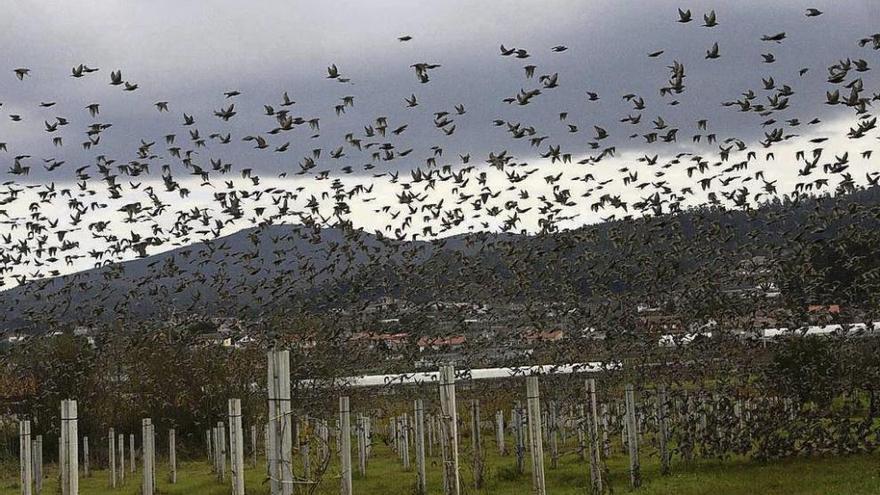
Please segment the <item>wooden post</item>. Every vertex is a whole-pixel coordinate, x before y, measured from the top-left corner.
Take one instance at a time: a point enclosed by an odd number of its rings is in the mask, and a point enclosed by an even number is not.
[[[342,429],[340,416],[335,419],[335,427],[333,433],[335,440],[336,450],[341,456],[342,445],[342,441],[340,433]]]
[[[601,407],[602,435],[602,449],[603,457],[607,459],[610,455],[611,445],[610,446],[609,429],[610,426],[609,421],[609,413],[607,404],[603,403]]]
[[[535,495],[546,495],[543,454],[543,441],[541,423],[541,417],[540,400],[538,378],[537,376],[526,376],[527,394],[529,438],[531,447],[532,469],[533,488],[532,493]]]
[[[232,495],[245,495],[244,474],[244,456],[241,406],[240,399],[228,399],[229,437],[231,473]]]
[[[266,466],[266,471],[267,479],[269,479],[272,473],[271,468],[269,456],[269,447],[270,443],[269,434],[269,425],[268,423],[263,426],[264,451]]]
[[[366,469],[370,456],[370,419],[368,415],[361,415],[362,427],[361,431],[362,439],[364,446],[364,476],[366,473]]]
[[[218,440],[215,448],[218,453],[218,478],[220,482],[225,482],[227,450],[226,431],[224,423],[221,421],[217,423],[217,436]]]
[[[257,444],[258,446],[257,433],[258,429],[256,424],[252,424],[250,429],[252,457],[252,467],[255,468],[257,467],[257,459],[258,453]]]
[[[391,450],[396,453],[399,460],[402,460],[402,455],[400,447],[400,435],[399,420],[399,416],[395,416],[390,419],[389,426],[389,435],[392,437]]]
[[[544,443],[549,443],[549,430],[550,432],[549,424],[548,411],[543,409],[541,418],[543,439]]]
[[[83,472],[85,477],[90,477],[90,462],[89,447],[88,436],[83,436]],[[37,436],[40,444],[40,451],[41,463],[42,461],[42,436]]]
[[[214,427],[215,431],[215,441],[214,446],[216,461],[216,467],[215,472],[219,482],[225,481],[225,458],[226,454],[225,445],[225,434],[221,440],[221,434],[224,429],[224,425],[219,423]]]
[[[626,417],[626,423],[627,439],[630,463],[630,473],[631,485],[633,489],[639,488],[641,484],[641,480],[639,460],[639,446],[638,431],[636,422],[636,418],[634,390],[632,384],[626,384],[625,389]]]
[[[34,480],[34,492],[36,495],[40,495],[42,491],[42,485],[44,474],[43,458],[42,435],[37,435],[35,439],[32,443],[32,454],[34,458],[33,476]]]
[[[268,371],[267,382],[268,386],[269,428],[267,455],[269,467],[270,491],[271,495],[292,495],[293,489],[293,479],[291,453],[292,449],[292,432],[290,392],[289,350],[271,350],[268,354]]]
[[[300,427],[298,428],[299,438],[298,442],[302,463],[303,470],[302,479],[309,480],[311,476],[310,438],[310,433],[308,419],[305,419],[299,423]]]
[[[587,405],[587,414],[585,428],[587,432],[587,439],[589,443],[589,452],[591,479],[591,486],[594,493],[599,494],[603,492],[603,486],[601,456],[602,448],[600,444],[598,415],[596,385],[594,379],[586,379]]]
[[[435,441],[435,419],[433,415],[429,415],[427,418],[427,457],[433,457],[433,448]]]
[[[475,488],[479,490],[483,484],[483,471],[482,448],[480,424],[480,406],[478,400],[471,400],[471,433],[473,457],[473,466],[474,484]]]
[[[213,469],[216,464],[215,459],[213,452],[213,428],[205,431],[206,437],[206,446],[208,461],[211,464],[213,472]]]
[[[445,440],[448,436],[447,430],[447,422],[438,419],[438,431],[440,438],[439,444],[441,452],[441,465],[443,470],[441,478],[443,491],[444,495],[449,495],[450,489],[450,479],[447,475],[447,464],[450,463],[451,455],[449,451],[450,449]]]
[[[172,428],[168,431],[169,453],[169,467],[170,471],[169,476],[169,482],[172,484],[176,484],[177,476],[177,468],[176,445],[176,430]]]
[[[356,428],[357,442],[359,466],[359,474],[363,479],[366,475],[366,451],[365,428],[365,418],[359,414],[356,418]]]
[[[425,447],[425,435],[424,412],[423,400],[417,398],[414,402],[415,442],[415,449],[417,472],[417,495],[426,495],[426,470]]]
[[[79,465],[78,456],[79,452],[78,443],[78,429],[77,402],[74,400],[63,400],[61,406],[61,479],[62,483],[61,488],[62,495],[78,495]]]
[[[151,434],[150,443],[151,441],[150,447],[151,445],[150,451],[152,459],[152,467],[153,465],[152,475],[153,481],[152,481],[154,488],[158,486],[156,481],[157,463],[156,459],[157,455],[156,450],[156,444],[157,434],[155,429],[155,425],[151,423],[150,428]]]
[[[577,436],[578,450],[578,456],[581,461],[586,460],[589,449],[590,448],[587,443],[587,428],[589,428],[588,421],[588,417],[585,412],[583,405],[579,404],[576,407],[577,424],[578,426],[576,432]]]
[[[559,431],[559,413],[557,401],[550,401],[548,415],[547,414],[550,442],[551,464],[551,469],[555,469],[558,467],[559,449],[558,443]]]
[[[661,467],[660,471],[661,475],[668,475],[670,472],[670,455],[668,445],[667,410],[667,396],[665,386],[659,385],[657,392],[657,409],[658,435]]]
[[[366,450],[366,455],[368,462],[371,457],[372,451],[372,418],[368,415],[365,416],[366,426],[365,434]]]
[[[568,412],[565,407],[563,410],[559,411],[557,415],[557,424],[561,439],[562,445],[563,447],[567,445],[568,441],[568,423],[570,419]]]
[[[117,457],[116,450],[116,437],[114,428],[109,428],[108,439],[108,464],[109,484],[111,488],[116,488],[117,482],[116,478],[117,476],[116,461]]]
[[[409,443],[409,432],[408,415],[404,413],[400,418],[401,443],[402,453],[403,469],[408,472],[411,468],[410,454]]]
[[[154,495],[154,467],[153,462],[154,458],[152,454],[153,440],[153,436],[152,423],[150,418],[144,418],[142,421],[142,445],[143,451],[142,456],[143,468],[142,491],[142,495]]]
[[[460,489],[458,446],[458,425],[456,405],[454,368],[450,365],[440,366],[440,381],[439,385],[441,409],[441,441],[444,446],[447,456],[443,459],[445,486],[445,495],[460,495]]]
[[[19,421],[19,441],[20,447],[19,451],[20,457],[20,473],[21,495],[32,495],[33,491],[34,478],[31,430],[31,422],[28,420]]]
[[[340,451],[341,467],[341,487],[340,491],[341,495],[352,495],[351,443],[351,430],[350,417],[349,396],[343,396],[339,398]]]
[[[515,449],[517,473],[522,474],[524,473],[525,465],[525,433],[523,430],[525,423],[524,413],[520,402],[516,401],[513,411],[515,419],[514,424]]]
[[[130,451],[129,465],[130,473],[136,473],[136,464],[135,441],[135,434],[130,432],[129,437],[129,453]]]
[[[400,427],[400,420],[399,416],[395,416],[391,419],[390,428],[390,434],[393,438],[392,446],[392,450],[397,454],[398,459],[402,461],[402,452],[400,446],[401,442],[400,440],[401,436]]]
[[[364,415],[365,427],[364,436],[366,448],[366,459],[368,463],[371,457],[372,439],[372,423],[371,419],[369,415]]]
[[[321,423],[320,438],[321,464],[324,470],[328,466],[331,458],[330,449],[330,430],[326,420],[322,420]]]
[[[214,425],[211,430],[211,434],[212,454],[213,452],[212,461],[212,471],[215,475],[215,477],[219,477],[219,458],[220,454],[219,449],[219,439],[216,425]]]
[[[124,484],[125,478],[125,450],[124,446],[125,444],[124,440],[125,436],[120,432],[117,437],[117,453],[118,461],[117,466],[118,470],[117,483],[120,485]]]
[[[495,423],[496,429],[496,443],[500,456],[506,455],[505,436],[504,418],[504,414],[502,410],[498,410],[496,413]]]

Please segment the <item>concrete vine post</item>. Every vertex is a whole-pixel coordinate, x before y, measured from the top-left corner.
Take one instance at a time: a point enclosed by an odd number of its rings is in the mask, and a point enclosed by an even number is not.
[[[525,434],[524,430],[525,422],[524,414],[521,403],[518,400],[515,404],[513,411],[514,421],[514,431],[516,466],[517,473],[523,474],[525,470]]]
[[[549,401],[549,409],[547,417],[548,434],[549,438],[551,459],[551,468],[555,470],[558,466],[559,454],[559,416],[558,403],[555,401]]]
[[[19,423],[19,443],[20,465],[20,473],[21,495],[32,495],[33,491],[34,477],[32,455],[31,432],[31,421],[22,419]]]
[[[341,471],[340,491],[341,495],[352,495],[352,472],[351,449],[351,435],[350,408],[349,397],[343,395],[339,400],[340,451]]]
[[[506,455],[505,436],[504,414],[502,410],[498,410],[496,413],[495,423],[496,437],[496,443],[500,456]]]
[[[32,444],[32,454],[34,458],[33,476],[34,480],[34,491],[36,495],[40,495],[42,491],[42,484],[44,475],[43,454],[43,450],[42,443],[43,445],[42,435],[37,435]]]
[[[78,495],[79,491],[78,426],[77,401],[73,400],[63,400],[61,406],[61,443],[60,447],[61,455],[61,487],[62,495]]]
[[[90,477],[90,466],[89,443],[88,436],[84,436],[82,442],[83,440],[83,473],[84,477]],[[40,454],[42,458],[42,436],[37,436],[40,444]],[[41,481],[38,481],[40,484],[41,486]]]
[[[120,485],[124,484],[125,478],[125,440],[125,434],[119,433],[117,437],[117,452],[118,460],[117,467],[119,471],[117,481]]]
[[[242,422],[241,403],[240,399],[229,399],[228,404],[229,439],[232,495],[245,495],[244,472],[244,438],[242,428]]]
[[[586,390],[588,402],[586,422],[587,440],[589,443],[589,453],[591,476],[591,484],[593,492],[598,494],[603,492],[603,472],[601,459],[602,447],[600,443],[598,414],[596,384],[594,379],[586,379]]]
[[[213,428],[205,431],[206,437],[206,448],[208,461],[212,467],[212,471],[216,464],[215,459],[213,452]]]
[[[362,478],[366,477],[366,457],[365,418],[360,414],[356,416],[356,431],[357,441],[359,474]]]
[[[539,384],[537,376],[528,376],[526,380],[528,419],[529,439],[531,448],[533,492],[534,495],[546,495],[544,468],[543,441],[542,430],[542,418],[540,404]]]
[[[628,383],[625,387],[626,423],[627,440],[630,464],[630,477],[632,489],[638,488],[641,484],[641,479],[639,459],[639,444],[638,431],[636,417],[636,407],[633,385]]]
[[[456,406],[455,383],[455,375],[453,366],[445,365],[440,367],[440,381],[439,385],[441,409],[441,443],[447,455],[444,457],[443,470],[444,485],[446,495],[460,495],[460,487],[458,445],[458,423]]]
[[[116,449],[116,437],[114,428],[110,428],[108,434],[108,471],[110,488],[116,488],[117,484],[117,473],[116,462],[117,458]]]
[[[219,476],[219,458],[220,454],[219,445],[219,438],[216,424],[211,428],[211,440],[212,450],[211,448],[213,454],[212,459],[212,472],[216,475],[214,476]]]
[[[579,404],[576,407],[576,415],[578,422],[578,426],[576,430],[576,434],[578,447],[578,456],[581,461],[586,460],[589,449],[590,448],[587,444],[587,436],[586,431],[588,427],[588,418],[585,412],[583,405]]]
[[[425,433],[424,410],[423,401],[419,399],[414,400],[415,444],[415,449],[417,472],[417,495],[426,495],[427,491],[426,486],[426,470],[425,447]]]
[[[270,493],[274,495],[291,495],[293,491],[292,452],[292,428],[289,359],[289,350],[269,350],[268,355],[267,377],[268,393],[268,428],[267,461],[269,465]]]
[[[479,401],[477,400],[471,400],[471,433],[473,457],[473,467],[474,485],[476,489],[480,489],[483,484],[483,461],[480,422],[481,415]]]
[[[218,480],[221,482],[225,482],[226,478],[226,464],[227,452],[226,431],[224,423],[221,421],[217,423],[217,440],[216,450],[218,454]]]
[[[607,459],[610,455],[611,446],[610,443],[609,431],[610,427],[609,418],[609,413],[607,404],[603,403],[601,406],[602,437],[602,451],[603,457]]]
[[[400,423],[402,454],[403,468],[407,471],[411,470],[411,465],[409,443],[409,431],[408,416],[404,413],[400,418]]]
[[[258,429],[256,424],[252,424],[250,430],[251,443],[252,465],[253,469],[257,467],[258,448],[257,449],[258,442],[257,437],[257,433]]]
[[[142,421],[142,458],[143,466],[142,489],[142,495],[154,495],[154,456],[152,455],[153,441],[153,437],[152,422],[150,418],[144,418]]]
[[[177,468],[176,445],[176,430],[172,428],[168,431],[169,453],[169,482],[172,484],[176,484],[177,478]]]

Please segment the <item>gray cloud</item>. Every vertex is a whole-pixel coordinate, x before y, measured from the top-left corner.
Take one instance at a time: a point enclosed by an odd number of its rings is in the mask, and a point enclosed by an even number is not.
[[[75,168],[93,164],[98,154],[116,160],[117,165],[133,160],[142,141],[156,141],[150,176],[157,181],[161,165],[170,163],[176,179],[195,191],[199,181],[165,150],[164,135],[174,133],[181,148],[193,149],[188,131],[196,128],[203,139],[214,133],[231,133],[233,142],[224,146],[210,139],[192,160],[207,169],[211,158],[234,164],[233,177],[246,167],[265,177],[263,185],[304,187],[298,209],[311,194],[320,196],[327,188],[307,179],[288,184],[267,180],[270,175],[297,173],[302,157],[318,147],[324,150],[315,170],[331,170],[335,177],[345,165],[365,176],[349,181],[367,183],[373,173],[422,167],[437,145],[445,151],[438,164],[459,163],[458,154],[471,154],[473,163],[482,164],[489,152],[505,150],[543,170],[521,185],[536,196],[553,194],[543,177],[561,170],[536,157],[554,144],[577,157],[591,153],[595,124],[609,130],[600,147],[614,146],[625,158],[591,167],[568,166],[566,180],[589,171],[600,180],[620,176],[619,167],[642,171],[641,182],[655,174],[634,161],[639,153],[669,155],[692,149],[717,159],[717,145],[690,144],[698,119],[707,119],[717,138],[737,137],[753,144],[772,128],[785,127],[787,134],[830,135],[836,150],[862,151],[841,136],[856,118],[851,108],[825,105],[827,67],[843,58],[862,58],[876,66],[879,52],[857,46],[857,40],[876,31],[880,5],[873,1],[789,2],[738,1],[714,5],[641,0],[625,2],[407,2],[211,2],[98,2],[10,3],[5,9],[0,41],[6,49],[0,56],[0,137],[10,151],[0,155],[0,179],[39,183],[70,183]],[[767,103],[762,77],[793,87],[790,108],[771,117],[779,122],[763,127],[764,116],[721,107],[721,101],[737,99],[749,88],[758,93],[755,103]],[[372,150],[358,151],[343,141],[347,133],[359,138],[378,116],[388,117],[389,136],[372,140],[393,142],[398,151],[413,148],[413,154],[363,170]],[[376,211],[378,205],[396,205],[401,186],[386,179],[375,181],[377,202],[353,205],[352,217],[368,228],[381,228],[394,222]],[[284,90],[297,102],[289,111],[304,118],[320,118],[320,137],[306,126],[274,136],[267,134],[277,122],[263,113],[264,103],[279,109]],[[797,166],[789,160],[805,139],[795,139],[784,145],[787,161],[780,160],[768,178],[780,180],[780,192],[794,184]],[[559,88],[546,89],[527,106],[505,104],[502,99],[540,86],[539,75],[559,73]],[[644,137],[658,116],[680,130],[678,144],[646,144]],[[548,136],[539,149],[491,124],[496,119],[535,127],[537,136]],[[674,97],[659,95],[674,60],[686,65],[685,92]],[[171,192],[162,199],[181,209],[212,207],[213,188],[206,187],[184,202]],[[433,126],[433,112],[452,111],[460,103],[468,112],[453,116],[457,131],[449,137]],[[86,127],[95,122],[112,124],[92,150],[81,149]],[[588,211],[594,196],[565,211],[578,215],[572,226],[613,213]],[[30,177],[7,175],[13,156],[29,154]],[[663,176],[674,189],[695,185],[680,166]],[[628,190],[619,180],[602,190],[635,201],[651,192]],[[108,85],[111,70],[122,70],[124,79],[140,85],[133,93]],[[410,65],[422,62],[441,64],[422,85]],[[528,49],[531,56],[524,60],[499,55],[499,45]],[[238,114],[227,123],[215,117],[212,112],[234,101]],[[863,79],[867,95],[877,91],[877,68],[857,75]],[[260,151],[240,139],[248,134],[267,137],[271,148]],[[90,201],[107,201],[93,166]],[[101,70],[80,79],[70,77],[70,68],[82,63]],[[620,97],[630,92],[644,97],[646,110],[637,111]],[[51,122],[60,115],[71,123],[52,134],[43,131],[43,121]],[[715,8],[720,25],[710,29],[701,26],[703,13]],[[125,238],[133,226],[115,215],[112,230]],[[342,84],[325,76],[333,63],[351,83]],[[62,168],[48,173],[41,165],[47,157],[67,162]],[[334,110],[344,96],[354,96],[354,105],[337,117]],[[125,201],[146,201],[142,190],[125,187]],[[676,23],[678,7],[692,9],[694,22]],[[19,82],[11,71],[19,66],[32,68],[32,76]],[[784,31],[788,38],[778,45],[759,38]],[[718,42],[721,59],[705,60],[706,49]],[[456,196],[450,187],[438,188],[431,199]],[[818,7],[826,13],[818,18],[804,17],[806,7]],[[84,106],[100,102],[101,114],[92,119]],[[639,126],[619,122],[624,116],[642,114]],[[495,190],[508,186],[499,172],[489,184]],[[168,100],[171,112],[159,114],[152,103]],[[523,65],[536,64],[535,79],[525,79]],[[407,109],[402,98],[415,94],[420,106]],[[346,156],[336,161],[328,153],[343,144]],[[91,213],[91,222],[122,205],[110,202],[109,210]],[[155,222],[166,229],[176,216],[172,212]],[[494,201],[500,207],[518,195],[512,191]],[[194,127],[182,126],[184,112],[197,118]],[[538,220],[535,212],[522,222],[533,231]],[[6,208],[23,219],[26,204]],[[270,151],[288,141],[292,144],[285,154]],[[761,54],[774,53],[776,63],[763,64]],[[237,89],[243,95],[228,101],[222,94]],[[785,119],[800,118],[799,127],[784,126]],[[391,129],[409,125],[399,137],[390,135]],[[52,146],[54,135],[63,136],[64,147]],[[87,231],[69,236],[90,243]],[[67,228],[64,211],[51,214]],[[599,101],[587,101],[586,91],[599,93]],[[816,127],[805,124],[816,116],[825,121]],[[212,182],[222,188],[220,174],[211,172]],[[40,101],[57,101],[52,108],[39,108]],[[23,115],[23,123],[8,120],[11,113]],[[570,47],[563,53],[550,51],[556,44]],[[473,217],[461,230],[484,222]],[[414,37],[409,43],[396,41],[404,33]],[[648,58],[648,52],[664,50],[662,57]],[[593,185],[580,184],[575,197]],[[560,123],[559,112],[568,112],[568,121]],[[480,192],[474,180],[467,193]]]
[[[360,133],[376,116],[389,116],[391,128],[407,123],[410,128],[395,142],[400,149],[415,148],[410,164],[426,155],[433,144],[443,146],[451,157],[460,152],[483,157],[488,151],[507,149],[525,158],[537,154],[525,141],[512,142],[502,129],[488,124],[498,118],[534,126],[548,141],[574,153],[586,152],[595,124],[610,130],[609,143],[621,148],[642,145],[643,139],[627,140],[631,132],[645,133],[657,115],[681,129],[686,140],[697,119],[706,117],[719,136],[758,137],[760,117],[720,108],[719,101],[737,98],[744,89],[760,89],[761,77],[774,77],[778,84],[790,84],[796,92],[785,118],[846,115],[847,110],[823,106],[827,66],[844,57],[867,58],[874,55],[856,46],[857,39],[871,32],[879,8],[870,1],[810,3],[826,11],[822,17],[806,19],[802,2],[737,2],[715,6],[720,26],[710,29],[699,26],[709,4],[683,5],[676,2],[631,2],[547,2],[538,6],[520,2],[365,3],[271,2],[245,6],[236,2],[204,4],[195,2],[14,4],[10,9],[9,27],[0,33],[2,45],[15,48],[2,65],[8,69],[3,88],[4,113],[21,112],[26,122],[0,121],[0,135],[15,153],[62,157],[87,163],[97,153],[75,150],[90,119],[82,106],[95,101],[103,105],[98,121],[113,123],[99,152],[120,158],[129,157],[141,138],[153,141],[173,132],[185,138],[186,129],[180,126],[183,112],[196,115],[201,135],[231,131],[235,137],[266,132],[275,123],[262,115],[262,104],[276,104],[286,89],[297,102],[292,111],[306,117],[321,117],[322,137],[313,141],[307,129],[271,139],[273,146],[291,140],[294,151],[283,156],[254,152],[239,143],[200,151],[202,157],[221,156],[235,164],[275,172],[287,169],[313,147],[335,148],[347,132]],[[673,59],[686,64],[686,89],[675,108],[657,93]],[[559,72],[560,84],[523,107],[501,103],[501,98],[538,86],[537,76]],[[457,132],[448,138],[430,124],[431,112],[451,109],[462,102],[469,113],[456,119]],[[58,114],[70,119],[63,150],[52,149],[39,123]],[[629,92],[640,94],[647,104],[640,127],[619,124],[619,119],[634,111],[619,96]],[[240,88],[236,117],[227,125],[210,114],[225,103],[222,92]],[[141,87],[132,94],[107,85],[110,70],[117,69]],[[442,64],[427,84],[418,84],[410,64],[423,61]],[[525,60],[499,57],[498,44],[528,49],[532,56]],[[100,72],[78,80],[69,77],[69,68],[80,63],[102,68]],[[339,84],[324,77],[329,64],[336,63],[353,84]],[[332,108],[343,95],[355,95],[355,106],[337,119]],[[677,7],[690,7],[696,20],[686,25],[675,23]],[[17,66],[31,67],[34,76],[19,84],[10,71]],[[581,131],[571,135],[556,116],[564,110]],[[789,35],[782,44],[760,42],[760,36],[784,31]],[[414,92],[422,104],[416,109],[405,109],[402,98]],[[718,41],[722,58],[705,61],[705,50]],[[157,115],[151,103],[170,100],[171,114]],[[368,156],[351,151],[345,164],[360,165]],[[537,64],[536,79],[525,80],[522,66]],[[760,54],[774,52],[778,62],[763,65]],[[37,109],[37,101],[58,100],[54,109]],[[559,44],[570,46],[563,54],[550,53],[549,47]],[[864,74],[867,88],[876,83],[875,70]],[[586,102],[587,90],[600,93],[600,102]],[[664,49],[664,56],[649,60],[646,52]],[[415,36],[409,44],[395,41],[402,33]],[[812,68],[804,78],[796,73],[802,67]]]

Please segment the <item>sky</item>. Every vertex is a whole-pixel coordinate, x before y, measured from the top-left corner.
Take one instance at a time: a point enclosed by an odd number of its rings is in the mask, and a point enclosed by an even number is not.
[[[809,138],[825,138],[823,163],[850,151],[852,175],[859,181],[877,168],[858,155],[876,143],[876,131],[856,142],[845,136],[858,117],[850,107],[826,105],[828,66],[847,58],[877,64],[880,52],[856,43],[877,31],[880,3],[868,0],[797,2],[791,1],[681,2],[637,1],[251,2],[195,1],[3,2],[0,39],[0,139],[0,180],[10,182],[0,188],[0,212],[6,253],[17,257],[16,243],[34,244],[25,225],[35,200],[49,232],[71,229],[63,238],[80,244],[67,250],[70,255],[107,247],[86,226],[95,221],[109,221],[109,231],[120,238],[172,227],[182,211],[205,207],[221,218],[215,194],[220,190],[280,189],[297,192],[291,203],[300,210],[338,179],[346,188],[374,185],[373,193],[351,197],[349,219],[360,228],[412,235],[431,223],[416,216],[407,228],[390,215],[403,209],[396,196],[405,190],[425,193],[429,205],[444,199],[447,209],[459,194],[478,194],[483,186],[501,194],[488,201],[505,212],[495,216],[470,216],[442,236],[474,229],[497,229],[515,200],[523,210],[521,229],[538,230],[540,197],[554,194],[545,177],[563,173],[562,183],[578,197],[606,179],[615,180],[563,210],[561,225],[571,227],[605,218],[615,212],[588,207],[603,193],[638,202],[655,188],[637,190],[620,182],[622,176],[639,170],[639,183],[658,172],[637,158],[658,155],[660,164],[683,152],[703,153],[710,162],[718,161],[718,144],[692,143],[694,133],[741,139],[759,152],[750,173],[760,169],[786,193],[799,181],[795,151],[810,148]],[[456,189],[447,181],[425,191],[423,183],[411,184],[409,172],[434,156],[438,166],[462,167],[460,155],[470,155],[474,176],[486,172],[486,178]],[[762,78],[792,87],[790,108],[769,117],[720,106],[752,88],[757,102],[767,104]],[[379,116],[388,118],[388,137],[399,151],[413,149],[409,156],[379,162],[345,142],[346,133],[360,138]],[[42,276],[88,268],[94,261],[88,257],[36,263],[31,253],[15,263],[6,258],[1,278],[6,288],[19,282],[12,275]],[[212,173],[209,186],[168,153],[164,135],[175,133],[177,147],[193,149],[189,131],[197,130],[208,146],[196,149],[193,161],[208,169],[212,158],[234,165],[229,175]],[[149,161],[150,172],[133,178],[117,172],[123,197],[111,198],[95,167],[97,155],[116,160],[115,165]],[[320,119],[319,131],[304,125],[282,135],[268,135],[276,120],[265,114],[264,104],[279,109],[285,90],[296,103],[288,107],[292,115]],[[487,155],[505,151],[535,173],[512,190],[504,172],[486,165]],[[127,224],[118,207],[147,200],[144,191],[152,186],[166,206],[161,213]],[[64,189],[93,205],[81,224],[71,225],[66,198],[59,194],[40,204],[40,194]],[[576,161],[613,146],[615,155],[595,164],[559,164],[539,156],[557,144]],[[558,74],[559,88],[546,88],[528,105],[505,104],[501,99],[541,86],[538,76]],[[495,119],[530,126],[547,139],[537,148],[492,124]],[[676,143],[647,143],[643,137],[658,117],[681,131]],[[674,60],[685,65],[687,77],[682,95],[660,96]],[[677,164],[660,178],[675,190],[696,185]],[[112,124],[90,150],[82,149],[86,126],[95,123]],[[167,164],[189,197],[163,191],[161,166]],[[756,143],[778,126],[791,138],[769,150]],[[436,111],[449,111],[456,131],[448,136],[431,122]],[[867,97],[879,91],[876,68],[860,73]],[[129,93],[108,83],[114,69],[139,88]],[[296,176],[305,156],[322,149],[315,170]],[[411,66],[418,63],[440,64],[422,84]],[[247,218],[258,208],[272,205],[269,194],[246,202]],[[499,46],[527,49],[527,59],[501,56]],[[257,151],[242,136],[263,135],[271,147]],[[213,114],[233,102],[237,115],[225,123]],[[80,190],[75,170],[90,164],[88,187]],[[637,111],[621,96],[632,93],[644,98],[646,109]],[[10,174],[16,155],[31,169],[27,176]],[[71,78],[71,68],[82,64],[99,70],[80,78]],[[136,156],[141,142],[155,142],[149,160]],[[703,27],[703,13],[716,11],[719,26]],[[59,115],[70,122],[55,132],[45,130]],[[679,8],[693,11],[693,22],[677,23]],[[335,63],[346,82],[328,78],[327,68]],[[338,116],[334,108],[350,95],[355,103]],[[213,133],[232,135],[228,146],[207,138]],[[711,191],[699,191],[684,203],[700,204]],[[253,223],[245,220],[224,226],[226,234]],[[719,59],[704,58],[713,43],[719,44]],[[262,179],[258,185],[238,173],[244,168]],[[50,172],[43,167],[46,159],[66,162]],[[619,122],[622,117],[642,114],[638,125]],[[607,130],[610,137],[597,141],[593,125]],[[99,102],[101,112],[93,118],[84,107]],[[760,38],[785,31],[781,44]],[[321,201],[320,214],[330,216],[332,201]],[[30,68],[30,74],[20,82],[12,70]],[[341,144],[346,155],[335,160],[328,155]],[[535,78],[524,78],[525,65],[536,65]],[[160,113],[153,104],[167,100],[170,112]],[[415,95],[420,105],[409,109],[403,99]],[[590,185],[576,180],[588,173],[598,179]],[[151,254],[174,246],[170,242],[149,248]],[[803,15],[811,7],[824,11],[818,18]],[[183,113],[195,117],[195,125],[183,126]],[[178,244],[197,240],[196,234],[175,239]],[[135,252],[117,252],[116,259],[130,259]],[[708,119],[708,131],[695,127],[700,119]],[[775,63],[762,62],[767,52],[775,55]],[[766,151],[774,151],[776,160],[764,161]],[[408,127],[396,137],[390,131],[404,125]],[[62,137],[63,146],[53,146],[52,137]],[[223,93],[235,90],[242,94],[228,99]],[[289,141],[287,152],[271,151]],[[598,101],[589,101],[586,92],[596,92]],[[324,170],[330,180],[313,179]],[[647,53],[665,51],[654,59]]]

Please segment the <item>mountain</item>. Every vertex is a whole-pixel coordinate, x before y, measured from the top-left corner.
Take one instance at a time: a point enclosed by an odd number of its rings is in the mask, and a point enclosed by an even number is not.
[[[391,257],[401,244],[359,231],[345,231],[334,228],[314,229],[299,225],[270,225],[245,229],[217,239],[171,250],[144,258],[105,266],[50,279],[35,281],[0,293],[0,301],[7,310],[4,320],[6,328],[14,328],[50,315],[53,319],[84,323],[92,318],[113,319],[113,314],[122,311],[134,318],[162,317],[178,312],[201,312],[219,315],[225,314],[224,307],[232,299],[239,306],[260,306],[267,298],[303,291],[312,286],[323,284],[333,276],[344,276],[369,262],[370,257]]]
[[[6,330],[24,328],[34,332],[60,322],[71,324],[115,320],[119,316],[140,320],[195,313],[216,316],[258,316],[293,307],[306,307],[316,310],[355,306],[389,295],[420,303],[438,300],[455,301],[506,302],[582,300],[618,293],[642,293],[685,283],[699,283],[699,277],[722,277],[743,259],[760,256],[805,264],[803,246],[828,245],[844,236],[851,239],[853,226],[865,235],[880,231],[878,187],[844,196],[769,203],[750,211],[703,207],[674,215],[613,221],[561,232],[532,235],[474,233],[432,241],[396,241],[359,230],[292,225],[271,225],[246,229],[224,237],[139,259],[27,284],[0,293],[0,304],[7,309],[0,323]],[[866,262],[859,270],[871,270],[873,265]]]

